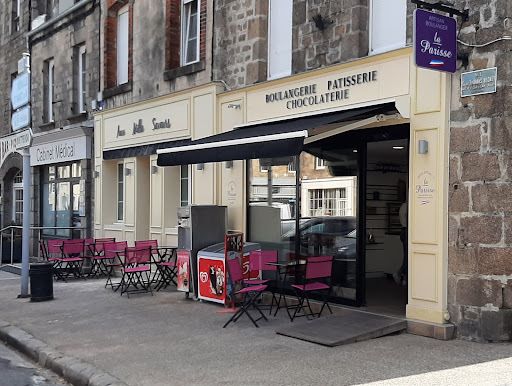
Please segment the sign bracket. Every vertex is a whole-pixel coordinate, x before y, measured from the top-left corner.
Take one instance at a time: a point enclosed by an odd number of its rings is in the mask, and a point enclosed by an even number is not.
[[[462,11],[446,5],[439,1],[435,3],[429,3],[425,1],[419,0],[411,0],[411,3],[416,4],[418,8],[425,9],[430,11],[435,10],[442,12],[447,13],[452,17],[455,15],[461,17],[463,22],[469,20],[469,8]]]

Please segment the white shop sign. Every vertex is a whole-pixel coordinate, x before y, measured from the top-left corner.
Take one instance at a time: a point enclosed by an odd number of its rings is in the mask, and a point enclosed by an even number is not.
[[[10,135],[0,138],[0,167],[6,159],[10,154],[14,152],[18,152],[22,149],[30,146],[32,138],[32,133],[30,129],[20,131]]]
[[[30,99],[30,73],[26,72],[20,75],[19,75],[13,80],[11,94],[11,98],[12,108],[15,110],[29,103]]]
[[[92,158],[91,157],[91,149],[90,138],[86,136],[82,136],[80,137],[70,138],[54,142],[35,145],[30,148],[30,154],[31,158],[30,162],[31,166],[59,163]]]
[[[31,111],[30,106],[27,105],[13,113],[12,115],[11,122],[12,130],[15,131],[29,126],[30,124],[30,115]]]

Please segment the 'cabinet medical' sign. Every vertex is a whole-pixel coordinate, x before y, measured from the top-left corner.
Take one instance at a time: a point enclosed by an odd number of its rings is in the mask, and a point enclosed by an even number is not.
[[[416,9],[414,15],[414,44],[416,65],[420,67],[441,71],[453,73],[456,71],[457,50],[457,29],[456,20],[452,17],[445,16],[441,15],[421,9]]]

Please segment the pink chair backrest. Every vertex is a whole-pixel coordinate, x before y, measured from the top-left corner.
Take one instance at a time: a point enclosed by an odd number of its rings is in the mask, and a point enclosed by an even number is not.
[[[305,278],[308,279],[327,278],[331,277],[333,256],[316,256],[307,258],[306,267],[306,273]]]
[[[266,263],[277,263],[278,259],[278,255],[276,250],[263,250],[259,251],[254,251],[250,252],[249,258],[249,262],[250,270],[274,271],[278,270],[276,265],[269,265]]]
[[[99,254],[104,252],[104,248],[105,244],[113,242],[115,242],[115,238],[99,238],[94,240],[95,244],[94,248],[96,253],[98,253]]]
[[[62,254],[62,250],[63,240],[61,239],[49,239],[51,240],[47,240],[47,251],[49,255],[53,255],[55,258],[55,254],[56,255],[60,256]]]
[[[228,259],[227,262],[229,276],[232,282],[235,283],[239,282],[243,280],[243,275],[242,268],[238,259],[239,258],[236,258],[232,259]]]
[[[103,244],[105,258],[106,257],[111,258],[115,258],[118,256],[117,252],[121,252],[125,250],[127,247],[127,241],[121,241],[119,242],[108,242]]]
[[[66,257],[81,255],[84,253],[84,240],[82,239],[77,239],[75,240],[64,240],[63,245],[63,252]]]
[[[156,240],[144,240],[140,241],[135,241],[135,247],[144,248],[157,248],[158,246],[158,241]]]
[[[136,246],[137,247],[126,247],[125,252],[125,263],[129,265],[145,264],[150,262],[151,256],[151,250],[149,246],[144,247],[140,247]]]

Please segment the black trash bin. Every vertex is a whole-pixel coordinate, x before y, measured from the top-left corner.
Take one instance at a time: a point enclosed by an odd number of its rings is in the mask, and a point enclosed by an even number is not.
[[[51,300],[53,299],[53,280],[52,263],[30,263],[30,269],[29,273],[30,277],[31,301],[36,302]]]

